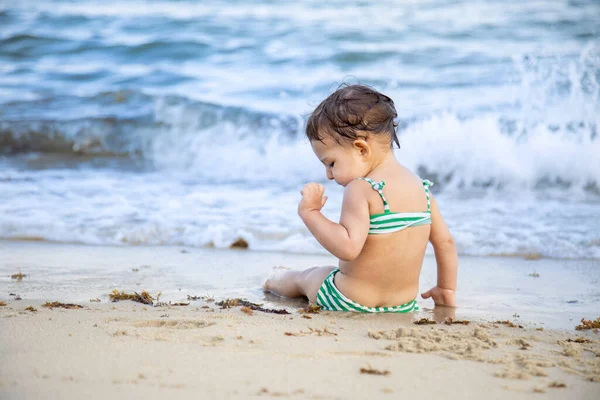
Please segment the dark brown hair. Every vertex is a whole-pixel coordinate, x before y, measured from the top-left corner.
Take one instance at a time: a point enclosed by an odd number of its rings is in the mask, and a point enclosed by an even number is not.
[[[392,99],[367,86],[355,84],[354,85],[342,84],[338,89],[319,104],[308,119],[306,127],[306,134],[310,141],[316,140],[323,141],[324,137],[329,136],[338,142],[355,140],[361,137],[360,132],[365,132],[377,135],[386,135],[391,147],[394,143],[400,147],[396,132],[397,124],[395,120],[397,113]]]

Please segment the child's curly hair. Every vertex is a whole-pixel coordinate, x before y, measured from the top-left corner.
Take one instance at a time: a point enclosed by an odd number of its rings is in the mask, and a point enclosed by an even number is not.
[[[360,133],[365,132],[378,135],[386,135],[392,148],[394,142],[399,148],[400,146],[396,131],[397,124],[395,120],[397,113],[392,99],[367,86],[355,84],[354,85],[342,84],[338,89],[319,104],[308,119],[306,127],[306,134],[310,141],[316,140],[323,141],[325,135],[330,136],[339,143],[343,141],[352,141],[362,137]]]

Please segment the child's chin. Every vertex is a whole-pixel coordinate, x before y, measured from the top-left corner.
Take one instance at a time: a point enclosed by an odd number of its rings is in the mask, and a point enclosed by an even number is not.
[[[337,181],[336,179],[336,183],[344,187],[345,187],[351,182],[352,182],[353,179],[349,179],[351,180]]]

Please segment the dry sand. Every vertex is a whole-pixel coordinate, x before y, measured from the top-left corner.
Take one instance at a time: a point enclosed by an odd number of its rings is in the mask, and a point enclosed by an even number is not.
[[[519,399],[523,398],[598,399],[600,392],[600,334],[591,332],[539,330],[472,321],[469,325],[414,325],[415,315],[366,315],[324,312],[306,315],[293,310],[290,316],[243,310],[239,306],[223,309],[210,300],[191,301],[188,306],[148,306],[128,301],[116,303],[81,303],[82,309],[43,308],[41,301],[11,300],[0,308],[0,399],[52,399],[163,398],[167,396],[202,398],[280,398],[317,399],[414,398],[442,399],[453,398]],[[452,314],[452,310],[438,309],[434,317],[440,322]],[[568,342],[582,337],[585,343]]]

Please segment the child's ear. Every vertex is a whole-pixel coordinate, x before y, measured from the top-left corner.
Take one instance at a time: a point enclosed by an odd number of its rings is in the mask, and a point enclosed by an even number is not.
[[[371,154],[371,149],[368,143],[363,139],[362,138],[355,140],[353,143],[353,147],[360,152],[361,156],[365,158],[366,159],[370,158]]]

